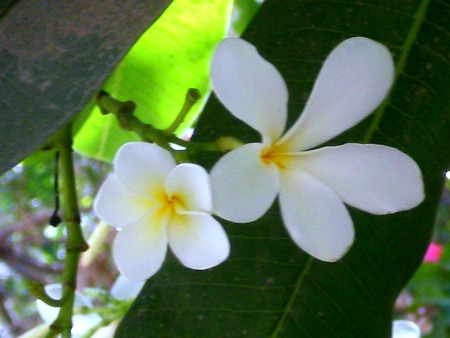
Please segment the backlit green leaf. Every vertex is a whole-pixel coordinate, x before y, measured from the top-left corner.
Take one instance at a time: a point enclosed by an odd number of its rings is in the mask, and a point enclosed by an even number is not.
[[[226,33],[232,1],[228,0],[200,1],[192,0],[176,0],[156,23],[144,34],[126,56],[105,84],[104,89],[117,99],[124,101],[133,100],[137,105],[136,115],[143,121],[161,129],[167,128],[177,115],[183,104],[188,88],[197,88],[204,97],[193,108],[181,128],[189,125],[197,115],[209,93],[208,66],[213,47]],[[103,116],[96,106],[87,106],[90,116],[79,131],[75,140],[75,149],[83,154],[103,160],[111,160],[120,145],[139,138],[132,132],[121,130],[113,116]]]

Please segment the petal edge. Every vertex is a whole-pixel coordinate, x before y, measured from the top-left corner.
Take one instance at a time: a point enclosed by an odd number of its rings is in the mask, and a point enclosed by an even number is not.
[[[383,45],[370,39],[362,37],[354,37],[344,41],[334,48],[322,66],[304,110],[299,119],[282,139],[294,151],[310,149],[327,141],[354,126],[371,113],[379,106],[386,96],[394,80],[394,62],[388,49]]]
[[[299,247],[315,258],[328,262],[335,262],[345,255],[354,241],[354,232],[353,223],[348,211],[343,203],[333,191],[309,174],[300,172],[282,176],[282,184],[280,194],[280,205],[283,222],[290,236]]]
[[[388,214],[411,209],[421,203],[425,199],[423,181],[420,169],[413,159],[397,149],[387,146],[371,144],[354,144],[350,143],[334,147],[326,147],[303,153],[299,156],[297,168],[308,172],[333,189],[344,202],[366,212],[379,215]]]
[[[211,79],[213,88],[216,95],[225,107],[235,116],[262,134],[264,141],[269,143],[277,140],[283,132],[286,124],[288,92],[284,80],[276,68],[259,54],[254,46],[244,40],[236,38],[228,38],[221,41],[214,51],[211,63]]]

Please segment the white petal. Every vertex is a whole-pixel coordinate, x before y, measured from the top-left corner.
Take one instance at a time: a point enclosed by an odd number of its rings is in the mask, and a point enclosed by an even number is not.
[[[245,145],[230,152],[225,155],[216,163],[211,172],[211,178],[213,190],[213,199],[214,209],[217,215],[227,220],[239,223],[251,222],[261,217],[270,207],[275,199],[279,189],[278,169],[274,166],[265,165],[261,160],[260,155],[262,148],[262,144],[255,143]]]
[[[327,147],[313,151],[302,153],[298,159],[298,167],[310,173],[334,190],[344,202],[357,208],[373,214],[387,214],[410,209],[422,202],[424,198],[424,190],[422,177],[419,167],[409,156],[394,148],[378,145],[347,144],[336,147]]]
[[[172,250],[181,263],[187,267],[192,269],[203,270],[216,266],[221,263],[229,256],[230,246],[227,235],[218,221],[208,214],[198,213],[199,214],[181,215],[173,219],[168,228],[169,236],[169,243]]]
[[[92,313],[88,314],[75,314],[72,318],[72,328],[71,332],[74,338],[77,335],[81,335],[88,332],[89,330],[101,322],[102,322],[102,318],[96,313]]]
[[[382,101],[386,96],[392,84],[394,76],[394,63],[390,53],[386,47],[372,40],[361,37],[355,37],[344,41],[333,50],[326,60],[319,74],[305,108],[300,118],[283,138],[290,144],[291,149],[300,150],[310,149],[330,139],[355,125],[370,114]]]
[[[123,145],[118,151],[114,159],[114,168],[119,180],[127,186],[133,192],[144,196],[153,197],[155,191],[161,190],[164,184],[166,178],[171,171],[176,165],[176,163],[171,154],[166,150],[156,145],[143,142],[131,142]]]
[[[143,196],[131,193],[129,189],[120,182],[115,174],[110,174],[101,187],[94,201],[94,211],[97,216],[107,224],[117,227],[123,227],[139,219],[147,212],[152,203]]]
[[[71,332],[73,335],[85,333],[93,326],[101,322],[101,318],[98,314],[92,313],[90,314],[78,314],[73,316],[73,326]],[[38,311],[43,320],[48,324],[52,324],[57,317],[60,309],[56,307],[52,307],[48,305],[40,300],[37,300],[36,303]],[[54,299],[61,299],[62,295],[62,288],[61,284],[50,284],[45,286],[45,291],[47,295]],[[88,298],[84,297],[77,291],[75,292],[74,305],[75,308],[86,307],[92,307],[92,305]]]
[[[176,196],[182,203],[186,211],[198,211],[211,213],[212,209],[212,204],[211,185],[209,175],[204,168],[198,165],[190,163],[184,163],[179,165],[171,172],[166,181],[166,191],[169,196]]]
[[[118,318],[106,326],[104,326],[98,329],[90,338],[110,338],[114,337],[114,335],[117,329],[119,322]]]
[[[110,292],[113,297],[118,300],[125,300],[135,298],[139,293],[144,285],[145,281],[137,282],[132,282],[127,279],[124,275],[120,274],[113,285]]]
[[[137,222],[124,228],[118,232],[113,244],[113,256],[119,270],[128,279],[133,282],[138,282],[149,278],[159,270],[166,256],[168,239],[165,225],[161,223],[161,218],[156,216],[158,211],[154,211]]]
[[[279,138],[286,125],[288,92],[284,81],[277,69],[270,63],[263,59],[254,46],[241,39],[229,38],[221,41],[216,48],[213,55],[211,65],[211,78],[214,91],[219,99],[232,114],[258,131],[265,137],[273,141]]]
[[[314,257],[327,262],[333,262],[339,259],[347,252],[354,240],[354,232],[352,220],[344,204],[333,191],[309,174],[298,172],[283,175],[281,181],[280,202],[281,212],[285,227],[293,240],[299,247]]]
[[[16,338],[36,338],[45,337],[49,330],[49,327],[47,323],[44,323],[40,324],[23,333],[19,336]]]
[[[420,338],[421,332],[419,326],[413,322],[408,320],[397,320],[393,322],[392,333],[392,338]]]
[[[57,317],[60,309],[56,307],[52,307],[40,300],[36,300],[36,304],[38,312],[41,317],[46,323],[51,324]],[[46,294],[52,298],[57,300],[61,299],[62,295],[62,286],[59,284],[49,284],[44,287]]]

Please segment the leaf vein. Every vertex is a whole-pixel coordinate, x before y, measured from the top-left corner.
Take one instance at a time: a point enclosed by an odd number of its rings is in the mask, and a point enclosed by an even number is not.
[[[275,338],[279,335],[286,320],[291,311],[298,294],[303,284],[304,280],[308,274],[313,262],[313,258],[311,256],[307,261],[304,268],[301,273],[297,280],[296,286],[295,284],[292,294],[287,303],[282,313],[282,315],[275,328],[270,338]]]
[[[413,46],[416,42],[421,26],[425,18],[429,4],[430,4],[431,0],[422,0],[418,9],[415,15],[415,19],[408,34],[402,47],[402,50],[395,68],[395,82],[399,77],[399,76],[404,70],[406,66],[407,61]],[[375,112],[375,117],[370,125],[364,138],[361,143],[369,143],[372,138],[374,133],[378,128],[384,114],[392,93],[392,89],[391,92],[388,96],[380,106]]]
[[[318,290],[328,299],[332,306],[336,308],[338,312],[342,314],[342,315],[346,320],[347,323],[353,323],[352,319],[348,317],[346,313],[333,298],[329,293],[324,290],[321,286],[312,280],[310,280],[310,283]],[[358,334],[354,336],[356,337],[362,337],[365,335],[360,332],[358,328],[353,325],[352,326],[353,330]]]

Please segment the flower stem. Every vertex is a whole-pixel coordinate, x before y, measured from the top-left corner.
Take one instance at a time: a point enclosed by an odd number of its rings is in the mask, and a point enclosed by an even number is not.
[[[127,130],[131,130],[135,132],[145,141],[155,143],[164,148],[169,149],[168,140],[161,130],[159,130],[148,124],[144,123],[134,116],[134,111],[136,107],[135,102],[129,101],[123,102],[111,97],[106,91],[101,91],[97,96],[97,103],[102,113],[106,114],[110,113],[115,115],[122,129]]]
[[[136,106],[132,101],[121,102],[117,100],[104,91],[101,91],[97,96],[97,102],[103,114],[111,113],[116,116],[120,126],[126,130],[131,130],[137,133],[143,141],[155,143],[162,147],[171,151],[170,143],[176,144],[180,146],[185,147],[188,152],[209,151],[226,152],[244,144],[241,141],[231,137],[222,137],[217,140],[212,142],[204,143],[185,141],[176,137],[173,133],[183,121],[191,107],[199,98],[198,90],[190,89],[187,95],[184,106],[175,120],[166,130],[159,130],[148,124],[142,122],[133,114]]]
[[[50,327],[47,337],[55,337],[59,332],[63,338],[69,338],[72,325],[73,306],[75,294],[78,265],[80,254],[88,249],[88,245],[84,240],[80,224],[80,217],[78,205],[73,162],[72,142],[71,125],[69,124],[62,129],[54,139],[53,147],[59,151],[59,161],[60,184],[59,186],[63,211],[62,218],[67,230],[66,251],[62,279],[62,295],[59,314],[57,318]]]
[[[44,287],[41,283],[37,283],[33,282],[27,287],[32,295],[38,299],[42,301],[48,305],[54,307],[61,307],[65,301],[65,298],[58,299],[54,299],[46,294]]]
[[[186,96],[185,102],[180,112],[176,118],[169,127],[165,130],[163,132],[165,136],[170,137],[176,130],[181,124],[184,120],[188,113],[196,102],[200,99],[201,96],[199,90],[194,88],[190,88],[187,93]]]

